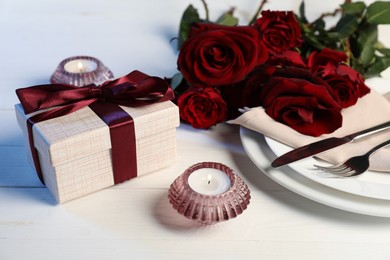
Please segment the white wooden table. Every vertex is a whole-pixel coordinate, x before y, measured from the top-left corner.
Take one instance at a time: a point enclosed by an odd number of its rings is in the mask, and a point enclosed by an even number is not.
[[[204,14],[199,0],[100,1],[84,0],[37,0],[33,1],[11,0],[0,0],[0,181],[0,259],[227,259],[390,259],[390,219],[361,215],[332,208],[307,199],[284,188],[267,177],[250,161],[241,144],[237,126],[222,125],[207,131],[195,130],[184,124],[178,130],[178,158],[176,163],[170,167],[61,205],[56,205],[52,196],[39,182],[32,168],[27,164],[23,139],[15,119],[13,105],[18,102],[14,90],[18,88],[37,84],[48,83],[49,77],[62,59],[76,55],[90,55],[98,58],[114,72],[115,76],[122,76],[135,69],[161,77],[173,75],[176,71],[177,50],[171,40],[176,35],[181,14],[190,2]],[[234,168],[250,187],[252,198],[248,209],[237,218],[217,225],[203,226],[186,219],[173,210],[167,199],[168,188],[175,178],[191,165],[203,161],[217,161]],[[221,0],[208,3],[212,18],[216,18],[221,12],[236,5],[243,24],[250,18],[259,3],[255,0]],[[332,10],[341,1],[333,0],[326,1],[308,0],[306,4],[309,17],[315,17],[323,12]],[[297,10],[300,1],[286,1],[270,0],[267,8]],[[390,45],[389,30],[383,29],[387,32],[380,36]]]

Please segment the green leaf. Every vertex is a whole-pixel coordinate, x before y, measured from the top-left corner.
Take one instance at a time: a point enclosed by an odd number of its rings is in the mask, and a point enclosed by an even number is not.
[[[359,51],[357,52],[361,52],[367,47],[365,46],[370,45],[374,46],[377,42],[378,36],[378,32],[377,25],[366,24],[366,25],[359,28],[359,31],[357,37],[357,47],[356,49],[355,46],[351,46]]]
[[[221,25],[232,26],[236,26],[238,23],[238,18],[234,17],[231,11],[227,12],[222,15],[217,19],[216,23]]]
[[[341,37],[339,33],[337,32],[330,32],[328,33],[327,34],[328,38],[332,41],[339,41],[339,40]]]
[[[179,51],[182,45],[188,38],[189,33],[191,28],[191,25],[195,22],[199,22],[200,18],[197,9],[196,9],[191,5],[190,4],[184,12],[181,20],[179,30],[178,45],[178,49]]]
[[[375,49],[373,45],[365,45],[362,51],[361,52],[358,60],[361,65],[366,66],[373,62],[375,59],[375,55],[374,57],[375,51]]]
[[[312,24],[312,26],[316,29],[320,30],[324,30],[326,25],[325,21],[322,19],[319,19],[315,20]]]
[[[177,73],[173,76],[171,80],[171,84],[170,84],[173,90],[174,90],[180,85],[184,78],[182,74],[182,73],[179,72]]]
[[[366,8],[366,6],[364,2],[354,2],[356,3],[352,3],[342,4],[341,7],[344,14],[347,14],[361,16],[365,10]]]
[[[311,34],[307,34],[306,36],[305,34],[305,39],[309,45],[310,44],[313,47],[320,50],[326,47],[323,43],[321,43],[316,35]]]
[[[387,2],[377,1],[368,6],[366,15],[367,19],[367,22],[373,24],[390,24],[390,2]]]
[[[347,14],[342,17],[337,24],[335,29],[339,34],[341,38],[346,38],[353,34],[357,29],[359,24],[358,19],[357,17],[353,15]]]
[[[308,22],[308,21],[305,14],[305,4],[303,0],[299,8],[299,13],[300,19],[303,23],[307,24]]]
[[[364,74],[364,75],[366,78],[371,77],[378,76],[379,74],[390,66],[390,57],[377,57],[376,62],[374,63],[370,66],[368,68]]]
[[[378,38],[378,30],[377,25],[366,25],[368,26],[361,27],[358,34],[358,42],[363,46],[367,44],[374,44],[377,42]]]
[[[390,48],[379,48],[381,49],[377,49],[380,53],[386,56],[389,56],[390,58]]]

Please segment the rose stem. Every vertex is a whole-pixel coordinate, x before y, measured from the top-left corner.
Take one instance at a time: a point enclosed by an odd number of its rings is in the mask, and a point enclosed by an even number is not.
[[[209,12],[207,4],[205,0],[201,0],[201,1],[203,4],[205,11],[206,16],[206,20],[209,21]]]
[[[264,6],[267,2],[267,0],[262,0],[262,1],[259,6],[259,7],[256,12],[252,19],[251,20],[249,24],[250,25],[254,23],[255,23],[255,22],[257,19],[260,13]]]
[[[345,44],[345,52],[347,56],[347,64],[350,65],[351,61],[351,52],[350,39],[349,37],[344,41],[346,41]],[[348,4],[352,3],[352,0],[345,0],[344,4]]]
[[[320,20],[326,17],[331,16],[336,16],[341,10],[342,9],[338,8],[336,9],[332,12],[329,12],[321,14],[321,16],[316,20]]]

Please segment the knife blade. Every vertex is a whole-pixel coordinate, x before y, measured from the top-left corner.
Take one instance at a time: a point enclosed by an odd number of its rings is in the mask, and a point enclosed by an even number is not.
[[[275,168],[312,156],[331,149],[350,142],[368,135],[370,135],[390,128],[390,121],[378,125],[342,137],[332,137],[321,140],[298,148],[292,150],[282,155],[274,160],[270,165]]]

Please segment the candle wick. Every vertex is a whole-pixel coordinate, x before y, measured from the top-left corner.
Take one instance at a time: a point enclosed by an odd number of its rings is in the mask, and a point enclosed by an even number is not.
[[[212,177],[210,174],[207,176],[208,184],[210,184],[211,183]]]

